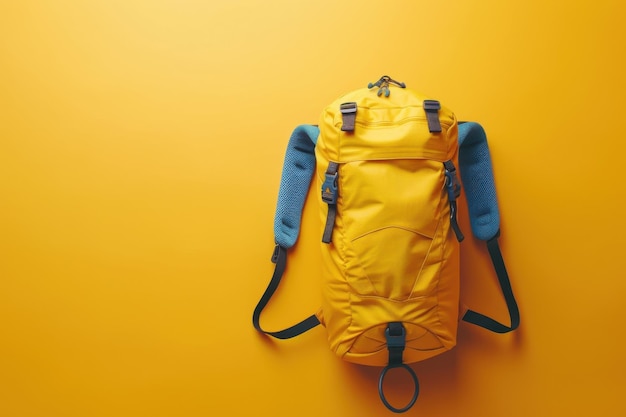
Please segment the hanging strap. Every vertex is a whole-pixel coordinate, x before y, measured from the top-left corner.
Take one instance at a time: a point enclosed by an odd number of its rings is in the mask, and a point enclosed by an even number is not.
[[[276,264],[275,270],[267,288],[256,307],[253,313],[253,325],[257,331],[261,332],[279,339],[286,339],[294,337],[303,333],[320,324],[320,322],[316,315],[312,315],[300,322],[286,329],[278,331],[267,331],[261,328],[260,323],[260,316],[263,310],[266,306],[274,293],[278,287],[282,277],[286,268],[287,256],[287,250],[278,245],[276,245],[272,258],[272,262]]]
[[[321,242],[329,244],[332,240],[332,234],[337,214],[338,180],[338,170],[339,164],[331,161],[328,166],[325,176],[325,180],[321,188],[322,201],[328,205],[327,217]]]
[[[459,168],[467,200],[471,227],[475,237],[486,242],[487,246],[510,316],[510,327],[498,322],[491,318],[469,309],[463,316],[463,320],[498,333],[505,333],[516,329],[520,323],[519,310],[512,289],[509,278],[499,246],[498,239],[500,235],[500,218],[496,195],[491,158],[484,129],[478,123],[470,122],[460,122],[459,127]]]
[[[462,320],[482,327],[497,333],[507,333],[518,328],[520,323],[520,317],[518,307],[512,289],[509,278],[499,246],[497,236],[487,241],[488,250],[508,309],[510,318],[510,326],[504,325],[489,317],[469,309],[464,315]]]
[[[419,382],[414,370],[403,362],[403,354],[406,344],[406,331],[401,322],[390,322],[385,330],[385,335],[388,354],[388,363],[383,369],[379,377],[378,387],[380,399],[389,410],[396,413],[402,413],[408,411],[415,403],[419,394]],[[402,368],[406,370],[412,378],[414,386],[414,392],[409,402],[404,407],[400,408],[391,405],[387,399],[384,392],[384,381],[389,369]]]
[[[276,245],[271,259],[275,266],[274,272],[267,288],[262,296],[253,313],[253,325],[258,331],[279,339],[287,339],[298,335],[320,324],[319,319],[314,314],[294,325],[281,331],[266,331],[260,325],[260,318],[261,314],[278,287],[287,265],[287,250],[295,245],[300,231],[300,226],[303,208],[315,168],[315,158],[314,151],[319,131],[318,127],[310,125],[303,125],[297,127],[292,134],[287,147],[274,222],[274,230]]]

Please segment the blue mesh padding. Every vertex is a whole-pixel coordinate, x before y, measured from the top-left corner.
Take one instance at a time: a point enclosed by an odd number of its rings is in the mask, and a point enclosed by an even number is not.
[[[312,176],[315,169],[315,146],[319,132],[319,128],[311,125],[301,125],[294,130],[289,140],[284,163],[274,223],[275,242],[285,248],[290,248],[296,243],[299,233],[303,207],[309,188]]]
[[[500,219],[490,154],[484,129],[477,123],[471,122],[459,123],[459,169],[467,200],[471,226],[474,235],[480,240],[488,240],[496,236],[500,227]]]

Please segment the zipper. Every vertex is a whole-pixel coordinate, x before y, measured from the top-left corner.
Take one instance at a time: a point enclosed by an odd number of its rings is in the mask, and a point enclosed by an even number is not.
[[[357,125],[375,128],[378,127],[386,127],[388,126],[404,124],[412,122],[421,122],[424,124],[428,123],[427,117],[423,116],[412,116],[396,121],[367,121],[356,119],[355,124]],[[450,128],[453,124],[450,122],[442,121],[441,123],[442,127]],[[343,124],[340,122],[335,123],[335,127],[339,127]]]

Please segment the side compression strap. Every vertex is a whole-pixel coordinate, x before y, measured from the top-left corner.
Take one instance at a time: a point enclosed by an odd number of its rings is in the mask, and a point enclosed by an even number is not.
[[[328,205],[328,209],[326,223],[324,229],[322,240],[323,243],[331,243],[332,239],[332,234],[337,214],[337,186],[338,170],[339,164],[331,161],[325,174],[325,180],[322,186],[322,191],[321,189],[322,200]]]
[[[284,330],[272,332],[263,330],[260,325],[260,315],[268,303],[278,287],[286,268],[287,260],[287,250],[296,244],[299,233],[303,207],[315,168],[315,156],[314,151],[319,131],[318,127],[311,125],[302,125],[294,129],[289,141],[283,167],[277,206],[274,221],[274,230],[276,245],[272,257],[272,261],[276,266],[269,284],[254,311],[252,321],[256,330],[279,339],[287,339],[298,335],[320,324],[316,316],[312,315],[299,323]]]
[[[266,306],[279,285],[281,279],[286,268],[287,256],[287,250],[277,245],[272,256],[272,260],[276,265],[272,278],[267,288],[256,307],[253,313],[253,325],[258,331],[269,335],[279,339],[286,339],[291,338],[303,333],[320,324],[318,319],[314,314],[304,320],[284,330],[272,332],[263,330],[260,325],[260,316],[263,310]]]
[[[482,314],[469,310],[463,315],[463,320],[498,333],[505,333],[514,330],[519,326],[520,320],[519,312],[502,255],[499,247],[498,238],[500,234],[500,218],[496,195],[491,158],[484,129],[478,123],[470,122],[459,123],[459,168],[466,195],[472,231],[476,238],[485,241],[509,312],[511,325],[506,326]]]

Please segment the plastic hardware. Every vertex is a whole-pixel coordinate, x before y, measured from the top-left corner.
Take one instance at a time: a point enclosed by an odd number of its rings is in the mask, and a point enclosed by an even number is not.
[[[437,111],[441,109],[441,106],[438,100],[424,100],[423,105],[424,109],[427,111]]]
[[[379,80],[374,83],[368,83],[368,88],[371,89],[375,87],[379,87],[377,94],[379,96],[384,95],[389,98],[390,94],[389,84],[393,84],[401,88],[406,88],[406,84],[403,82],[399,82],[384,74]]]
[[[355,102],[349,102],[345,103],[340,104],[340,110],[342,114],[346,114],[355,113],[357,112],[357,103]]]
[[[327,173],[325,175],[325,180],[322,186],[322,199],[325,203],[330,204],[336,204],[337,196],[337,179],[338,173],[331,174]]]

